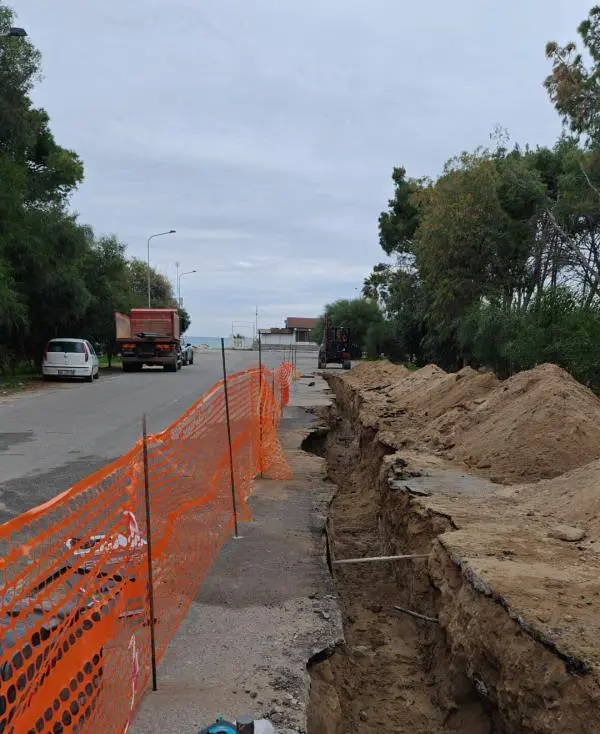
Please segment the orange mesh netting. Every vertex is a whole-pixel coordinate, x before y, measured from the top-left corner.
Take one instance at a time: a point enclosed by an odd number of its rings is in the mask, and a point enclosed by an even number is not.
[[[130,452],[52,500],[0,526],[0,734],[127,732],[134,710],[150,677],[151,663],[148,600],[148,568],[143,446],[141,440]],[[147,439],[151,517],[156,649],[160,659],[233,526],[231,474],[223,381],[218,383],[166,430]],[[249,519],[248,499],[255,477],[262,473],[274,479],[288,479],[290,471],[277,437],[277,427],[288,399],[291,366],[285,363],[274,371],[254,369],[228,377],[228,391],[236,497],[239,520]]]

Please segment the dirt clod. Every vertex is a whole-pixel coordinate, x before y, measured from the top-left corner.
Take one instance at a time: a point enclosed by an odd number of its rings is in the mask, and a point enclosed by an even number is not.
[[[548,533],[549,537],[569,542],[576,542],[582,540],[586,534],[585,530],[565,525],[555,525]]]

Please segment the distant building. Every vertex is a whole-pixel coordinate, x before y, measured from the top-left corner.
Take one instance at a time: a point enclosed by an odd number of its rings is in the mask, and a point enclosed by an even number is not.
[[[287,346],[296,345],[301,346],[314,344],[312,333],[318,321],[318,318],[294,317],[287,317],[285,324],[285,328],[279,328],[275,327],[266,329],[260,329],[261,341],[265,346]]]
[[[261,340],[263,346],[289,346],[294,344],[294,335],[293,330],[285,328],[268,328],[266,329],[259,329]]]
[[[316,326],[318,321],[318,318],[296,317],[288,317],[286,320],[286,328],[294,330],[295,337],[294,339],[295,343],[311,343],[315,340],[312,337],[312,333]]]

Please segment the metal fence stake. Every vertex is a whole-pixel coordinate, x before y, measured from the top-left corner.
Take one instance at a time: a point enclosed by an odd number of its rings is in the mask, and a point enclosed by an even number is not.
[[[230,466],[230,472],[233,514],[234,518],[234,538],[239,539],[238,528],[238,522],[237,505],[235,483],[235,476],[233,458],[231,427],[229,406],[228,391],[227,375],[225,353],[225,343],[224,338],[221,338],[222,363],[223,371],[224,391],[229,450]]]
[[[419,619],[433,623],[439,624],[439,619],[435,618],[415,612],[404,607],[398,606],[394,606],[394,609],[400,612],[415,618]]]
[[[150,622],[151,662],[152,674],[152,690],[157,691],[156,651],[155,628],[154,590],[153,581],[152,548],[151,512],[150,505],[149,478],[148,452],[147,441],[147,417],[144,413],[142,422],[143,434],[143,454],[144,476],[145,502],[146,528],[147,555],[148,575],[148,591]]]

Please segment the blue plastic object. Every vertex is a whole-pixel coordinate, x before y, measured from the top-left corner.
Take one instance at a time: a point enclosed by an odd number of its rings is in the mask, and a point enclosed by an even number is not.
[[[220,717],[218,717],[215,723],[201,730],[200,730],[199,734],[236,734],[236,726],[229,722],[225,721]]]

